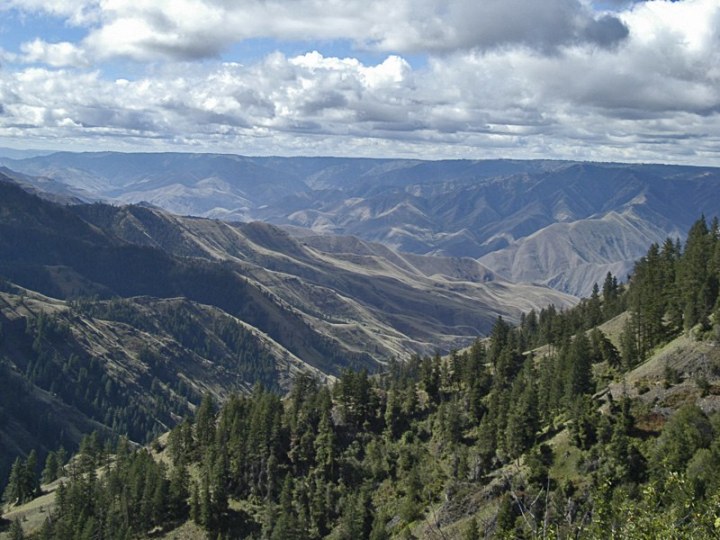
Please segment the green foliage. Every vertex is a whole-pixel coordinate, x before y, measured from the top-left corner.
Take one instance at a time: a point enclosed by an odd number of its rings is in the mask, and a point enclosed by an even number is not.
[[[708,448],[713,440],[714,432],[711,422],[702,410],[693,404],[681,408],[670,418],[658,439],[653,456],[653,465],[657,473],[662,476],[669,472],[683,472],[693,455],[700,449]]]
[[[93,462],[94,456],[83,453],[79,456],[85,459],[72,471],[70,482],[61,485],[56,494],[57,507],[52,518],[44,527],[52,538],[60,539],[89,538],[125,538],[148,531],[154,527],[187,515],[187,475],[180,470],[173,470],[169,480],[166,466],[155,461],[146,450],[128,452],[118,445],[116,460],[107,467],[103,475],[99,477],[95,468],[99,464]],[[87,451],[94,452],[90,446],[86,446]]]
[[[9,504],[22,504],[32,499],[39,494],[39,484],[37,472],[37,455],[33,449],[26,460],[17,457],[12,466],[7,484],[2,497],[5,502]]]
[[[289,539],[404,538],[440,523],[435,510],[445,519],[466,522],[456,533],[467,539],[480,538],[481,528],[473,514],[483,516],[482,535],[500,538],[703,538],[716,536],[720,519],[720,417],[709,417],[696,406],[685,406],[669,418],[658,438],[635,422],[644,412],[629,398],[599,400],[594,368],[613,374],[632,367],[684,326],[690,304],[693,317],[710,317],[709,305],[717,300],[712,281],[714,258],[705,258],[705,271],[684,268],[688,250],[701,259],[694,244],[700,242],[714,253],[716,229],[698,226],[684,253],[672,242],[653,247],[638,265],[627,290],[609,273],[601,289],[595,286],[591,298],[562,313],[552,308],[527,314],[516,329],[499,317],[489,339],[448,357],[415,357],[405,363],[391,362],[381,376],[346,369],[329,389],[310,376],[300,376],[285,399],[257,384],[249,395],[231,397],[219,407],[207,393],[192,419],[181,422],[170,432],[167,451],[172,467],[155,462],[148,452],[120,443],[107,471],[98,476],[95,468],[109,462],[97,436],[84,439],[69,482],[57,490],[58,508],[49,525],[54,538],[111,538],[138,536],[189,516],[213,537]],[[627,307],[632,311],[618,351],[597,325]],[[177,337],[198,350],[211,347],[192,327],[190,319],[180,313],[172,326]],[[695,297],[682,287],[678,277],[691,274],[707,285],[705,292]],[[64,459],[48,454],[44,476],[55,477]],[[8,497],[18,499],[17,480],[28,464],[19,462]],[[54,331],[52,322],[43,321],[39,348]],[[550,344],[539,359],[525,351],[541,343]],[[225,346],[243,337],[227,326]],[[482,498],[482,513],[475,507]]]
[[[627,370],[645,359],[650,350],[681,330],[689,331],[699,324],[702,333],[710,328],[711,318],[718,305],[720,274],[720,239],[716,219],[710,227],[702,216],[689,230],[684,250],[669,238],[661,247],[653,243],[646,256],[636,262],[627,296],[630,318],[622,334],[622,353],[624,366]]]
[[[463,536],[463,540],[480,540],[481,536],[480,535],[480,531],[477,522],[477,520],[473,517],[467,525],[464,531]]]

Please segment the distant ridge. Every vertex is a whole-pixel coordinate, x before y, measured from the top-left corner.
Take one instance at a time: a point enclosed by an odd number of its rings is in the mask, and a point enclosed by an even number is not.
[[[408,253],[476,258],[506,279],[545,284],[573,295],[584,296],[609,270],[623,278],[650,243],[681,236],[699,212],[711,213],[720,206],[720,169],[674,165],[595,163],[543,160],[431,160],[300,157],[252,157],[222,154],[144,153],[59,153],[19,160],[0,159],[0,163],[31,176],[51,178],[73,191],[116,203],[149,203],[181,215],[193,215],[233,221],[261,221],[307,229],[317,234],[352,235]]]
[[[0,176],[0,267],[0,275],[22,286],[62,300],[80,296],[186,298],[194,302],[214,306],[260,330],[308,364],[328,374],[336,374],[345,364],[372,367],[391,358],[464,346],[478,336],[487,333],[498,315],[516,321],[522,312],[552,303],[560,306],[572,304],[573,299],[550,289],[508,283],[473,259],[411,257],[353,238],[296,238],[275,226],[259,222],[240,224],[174,215],[144,205],[118,207],[102,204],[58,205],[27,193],[7,177]]]

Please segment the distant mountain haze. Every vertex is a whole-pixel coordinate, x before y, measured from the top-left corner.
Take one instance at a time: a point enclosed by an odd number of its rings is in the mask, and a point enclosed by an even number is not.
[[[12,170],[43,179],[45,191],[54,182],[54,191],[86,200],[90,198],[118,203],[148,203],[181,215],[192,215],[232,221],[260,221],[306,229],[318,234],[348,235],[383,244],[403,253],[474,258],[501,277],[511,281],[543,284],[573,295],[588,295],[594,283],[602,281],[608,270],[623,280],[650,243],[663,241],[667,237],[681,237],[699,213],[714,214],[720,205],[720,169],[682,166],[588,163],[558,161],[474,160],[429,161],[397,159],[309,158],[251,157],[213,154],[132,154],[104,153],[59,153],[16,160],[3,158],[0,162]]]
[[[473,259],[432,257],[400,254],[384,246],[349,237],[295,237],[273,225],[257,222],[242,224],[173,215],[155,208],[98,204],[60,205],[29,194],[7,177],[0,176],[0,273],[0,275],[24,287],[58,299],[95,296],[102,298],[147,296],[161,298],[183,297],[195,303],[213,306],[253,327],[314,368],[335,375],[345,364],[374,368],[378,362],[467,345],[474,338],[487,333],[498,316],[517,321],[523,312],[553,303],[561,307],[574,303],[572,297],[550,289],[524,284],[512,284]]]
[[[309,229],[289,231],[264,222],[241,223],[173,215],[151,204],[116,206],[100,203],[84,204],[76,187],[44,177],[0,170],[0,411],[5,420],[0,430],[0,477],[6,477],[15,456],[26,454],[33,447],[45,452],[61,446],[75,448],[84,432],[125,433],[134,441],[144,441],[163,432],[192,411],[206,392],[222,399],[233,393],[248,393],[257,385],[285,393],[300,372],[321,380],[339,376],[347,368],[382,371],[389,361],[456,350],[489,333],[499,316],[517,322],[523,312],[553,304],[561,308],[575,304],[576,298],[546,287],[510,283],[473,258],[441,257],[399,253],[389,247],[348,236],[318,235]]]

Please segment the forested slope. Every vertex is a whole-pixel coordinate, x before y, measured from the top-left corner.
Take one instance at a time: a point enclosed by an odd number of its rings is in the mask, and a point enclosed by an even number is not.
[[[566,306],[574,299],[545,288],[507,284],[474,260],[403,256],[386,248],[350,238],[297,240],[276,227],[260,223],[238,224],[174,216],[153,208],[58,204],[40,197],[0,174],[0,409],[0,490],[16,456],[26,458],[34,447],[40,459],[61,445],[74,452],[83,434],[95,430],[105,439],[125,434],[135,443],[145,443],[189,415],[207,390],[221,401],[233,393],[248,393],[257,382],[274,392],[286,392],[297,372],[313,373],[320,380],[339,375],[346,366],[375,372],[391,358],[466,345],[490,329],[498,313],[515,320],[523,310],[553,301]]]
[[[718,326],[717,257],[719,241],[717,225],[700,220],[692,228],[685,246],[674,245],[664,264],[654,262],[655,252],[670,251],[654,245],[638,264],[627,289],[611,276],[577,307],[567,311],[548,309],[527,314],[516,328],[499,318],[489,339],[448,357],[417,357],[406,363],[392,363],[382,375],[346,371],[333,386],[300,376],[286,399],[258,387],[250,395],[234,397],[220,407],[208,394],[194,417],[173,430],[154,450],[130,450],[121,440],[107,472],[98,477],[93,471],[109,459],[98,443],[86,445],[57,501],[57,506],[39,533],[60,538],[145,536],[150,531],[171,538],[175,527],[189,519],[212,537],[287,538],[547,538],[715,538],[720,517],[720,421],[717,401],[707,398],[720,393],[720,355],[714,342]],[[668,356],[676,349],[704,358],[705,362],[671,362]],[[656,270],[666,272],[662,287],[648,278]],[[649,313],[662,317],[655,333],[647,327],[654,320]],[[651,287],[661,306],[646,301]],[[13,503],[19,493],[11,489],[6,497]],[[27,470],[27,462],[17,462],[17,471]],[[656,370],[658,362],[666,362],[667,369]],[[658,399],[644,399],[653,391]]]

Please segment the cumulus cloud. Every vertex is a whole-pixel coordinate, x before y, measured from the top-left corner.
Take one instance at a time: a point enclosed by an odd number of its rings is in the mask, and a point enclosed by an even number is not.
[[[151,2],[138,2],[134,0],[50,0],[10,0],[10,6],[29,11],[43,10],[57,17],[66,17],[72,24],[87,25],[89,33],[80,45],[86,54],[101,59],[119,56],[142,61],[157,59],[191,60],[216,56],[233,44],[249,38],[269,38],[298,40],[345,39],[355,42],[358,47],[398,53],[419,52],[443,52],[475,48],[486,49],[519,44],[551,52],[564,44],[588,43],[603,47],[615,45],[627,37],[627,28],[615,15],[595,12],[580,0],[545,0],[539,3],[520,0],[400,0],[390,3],[383,0],[347,0],[343,2],[329,2],[325,0],[250,0],[246,2],[229,2],[222,0],[158,0]]]
[[[541,157],[659,161],[669,159],[720,164],[720,7],[715,0],[655,1],[628,4],[614,12],[593,10],[586,0],[439,2],[427,0],[321,2],[313,0],[241,2],[175,0],[171,3],[104,0],[83,3],[57,1],[46,4],[55,12],[87,25],[88,33],[81,42],[48,44],[39,39],[26,42],[17,55],[34,66],[0,71],[0,136],[111,147],[207,149],[262,154],[410,155],[424,157]],[[251,63],[194,60],[219,54],[230,42],[255,36],[275,36],[294,39],[343,37],[387,53],[375,63],[313,51],[292,56],[276,52]],[[108,77],[98,59],[117,57],[153,62],[152,67],[126,79]],[[429,50],[427,64],[414,69],[403,51]],[[41,2],[24,4],[40,10]]]
[[[480,2],[469,0],[459,0],[440,4],[426,3],[426,9],[410,9],[403,21],[391,21],[392,27],[388,27],[377,42],[381,48],[396,49],[402,51],[447,51],[478,48],[484,50],[505,46],[522,45],[543,51],[552,51],[561,46],[580,43],[589,43],[601,46],[611,46],[624,39],[629,34],[623,23],[612,14],[596,14],[578,0],[548,0],[541,2],[528,2],[524,0],[487,0]]]
[[[79,48],[70,42],[48,43],[38,39],[32,41],[23,43],[21,47],[23,61],[30,63],[41,63],[56,67],[72,65],[79,66],[85,66],[89,65],[84,52]]]
[[[78,25],[86,25],[98,20],[101,11],[100,0],[5,0],[0,8],[2,10],[17,9],[26,12],[44,13],[67,20],[69,24]]]

